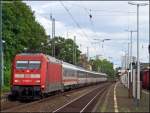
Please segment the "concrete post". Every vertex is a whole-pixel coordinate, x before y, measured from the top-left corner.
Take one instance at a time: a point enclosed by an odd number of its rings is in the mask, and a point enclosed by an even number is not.
[[[136,70],[134,68],[132,72],[133,72],[133,76],[132,74],[133,78],[133,80],[132,84],[133,90],[132,88],[133,91],[132,92],[134,93],[132,94],[134,99],[135,99],[135,93],[136,89],[135,91],[136,87],[136,77],[135,79],[136,74]]]

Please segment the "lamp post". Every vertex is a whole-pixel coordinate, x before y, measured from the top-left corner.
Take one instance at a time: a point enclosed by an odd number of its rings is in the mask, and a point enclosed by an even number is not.
[[[75,48],[76,44],[76,36],[74,36],[73,49],[73,64],[76,65],[76,46]]]
[[[129,61],[130,69],[129,82],[129,98],[133,97],[130,95],[132,95],[131,93],[132,87],[133,89],[132,84],[132,77],[133,79],[132,70],[132,36],[133,32],[138,32],[134,30],[126,30],[124,31],[130,32],[130,56]]]
[[[104,39],[93,39],[98,41],[99,44],[99,42],[103,42],[104,43],[106,41],[112,40],[110,39],[106,39],[108,38]],[[101,65],[101,72],[103,68],[102,67]],[[103,45],[102,43],[102,47],[103,49]],[[104,52],[104,51],[103,50],[103,52]],[[104,55],[103,54],[103,56],[104,56]]]
[[[102,42],[102,51],[103,49],[103,43],[106,41],[112,40],[110,39],[106,39],[108,38],[104,39],[93,39],[98,41],[99,42],[97,43]],[[103,50],[103,52],[104,52],[104,51]]]
[[[130,32],[130,59],[129,60],[130,64],[131,76],[132,78],[132,38],[133,32],[138,32],[134,30],[127,30],[125,31]]]
[[[140,68],[139,55],[139,6],[145,6],[149,4],[145,3],[138,3],[128,2],[128,4],[132,5],[136,5],[137,7],[137,80],[136,78],[137,82],[137,85],[136,90],[137,88],[136,92],[135,99],[135,103],[138,107],[139,104],[140,98]]]
[[[52,39],[56,38],[55,37],[55,18],[53,18],[52,14],[50,14],[50,18],[52,23]],[[52,46],[52,56],[55,57],[55,39],[54,42]]]
[[[93,39],[98,41],[100,42],[103,42],[111,40],[112,39]],[[102,47],[103,49],[103,45],[102,43]]]

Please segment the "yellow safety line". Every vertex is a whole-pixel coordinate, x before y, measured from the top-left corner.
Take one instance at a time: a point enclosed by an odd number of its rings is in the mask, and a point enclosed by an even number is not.
[[[118,108],[116,95],[116,86],[118,85],[118,81],[115,85],[114,90],[114,108],[115,112],[118,112]]]

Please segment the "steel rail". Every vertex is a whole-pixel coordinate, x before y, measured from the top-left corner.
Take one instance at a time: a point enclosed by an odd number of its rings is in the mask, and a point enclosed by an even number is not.
[[[20,105],[14,106],[10,108],[2,110],[1,108],[2,113],[3,112],[7,112],[12,111],[18,109],[24,108],[25,107],[34,105],[34,104],[43,102],[48,101],[52,98],[60,96],[60,92],[59,94],[49,96],[43,99],[35,101],[29,103],[25,103],[24,105],[24,103],[20,103]],[[62,95],[74,92],[75,91],[81,90],[86,88],[86,87],[82,87],[80,88],[68,91],[61,93]],[[89,86],[92,87],[96,87],[94,86]],[[99,85],[101,85],[100,83]],[[88,88],[89,87],[87,87],[87,88]]]
[[[53,111],[53,113],[57,112],[61,112],[67,109],[68,108],[70,107],[68,106],[72,106],[81,101],[80,100],[82,101],[83,98],[87,97],[92,94],[98,91],[98,93],[95,93],[97,94],[93,97],[91,97],[93,98],[89,100],[86,105],[82,106],[84,107],[80,106],[81,107],[83,108],[78,108],[78,109],[82,109],[78,111],[82,112],[86,109],[88,108],[88,107],[95,99],[96,98],[101,94],[103,93],[106,88],[106,86],[108,86],[108,84],[106,85],[105,83],[105,85],[103,84],[105,86],[101,87],[103,86],[94,89],[86,93],[75,99],[60,107]],[[99,91],[97,90],[102,89]]]

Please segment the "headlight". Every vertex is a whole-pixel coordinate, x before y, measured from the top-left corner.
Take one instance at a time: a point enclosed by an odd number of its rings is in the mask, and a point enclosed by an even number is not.
[[[39,83],[40,83],[40,80],[37,80],[34,82]]]
[[[31,76],[29,77],[34,78],[40,78],[40,74],[31,74]]]
[[[16,81],[16,83],[21,81],[19,80],[14,80],[15,83]]]
[[[24,78],[24,74],[15,74],[15,78]]]

